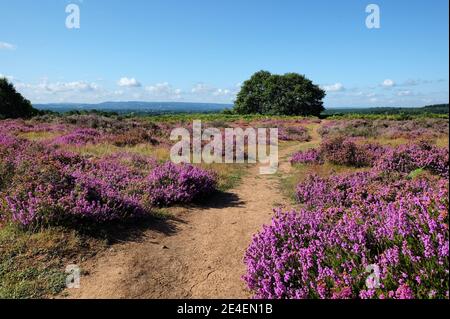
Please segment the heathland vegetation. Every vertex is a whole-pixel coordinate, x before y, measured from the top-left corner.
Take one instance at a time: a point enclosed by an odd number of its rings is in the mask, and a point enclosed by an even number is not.
[[[221,225],[207,223],[208,207],[215,213],[234,207],[244,216],[267,215],[275,208],[272,224],[261,228],[251,243],[251,233],[244,247],[231,247],[235,251],[242,251],[238,263],[244,258],[246,273],[214,291],[224,291],[235,285],[247,287],[253,296],[264,298],[448,298],[449,244],[448,222],[449,136],[448,115],[402,114],[343,115],[326,118],[286,116],[282,103],[275,103],[276,109],[258,112],[271,114],[176,114],[136,117],[101,113],[43,114],[34,116],[27,103],[17,98],[7,81],[3,83],[12,97],[23,102],[25,111],[12,113],[10,101],[0,106],[5,118],[0,120],[0,298],[48,297],[62,294],[65,286],[65,265],[72,263],[82,265],[113,249],[121,250],[117,243],[134,241],[142,255],[153,251],[139,249],[143,241],[152,239],[154,229],[171,229],[170,236],[176,242],[177,230],[169,227],[181,216],[180,207],[192,216],[190,227],[209,228],[206,240],[179,242],[190,252],[190,246],[225,240],[229,246],[238,243],[232,236],[247,231],[244,224],[230,222],[224,225],[237,229],[220,235],[213,232]],[[267,196],[256,211],[244,202],[237,204],[241,195],[233,190],[248,182],[250,164],[208,164],[192,165],[171,163],[169,157],[171,129],[182,126],[191,130],[192,119],[202,119],[205,128],[248,127],[279,127],[280,150],[287,153],[286,164],[290,168],[282,171],[269,182],[283,192],[284,203],[275,203]],[[167,264],[154,264],[149,269],[142,262],[139,274],[169,272]],[[277,78],[273,83],[298,83],[308,86],[313,85],[302,77],[292,75],[284,79]],[[199,270],[177,255],[182,272],[194,276]],[[316,91],[314,112],[321,112],[320,92]],[[245,109],[254,97],[240,95]],[[264,178],[253,178],[251,183],[264,183]],[[213,270],[204,265],[206,279]],[[162,296],[173,297],[172,290],[167,289]],[[171,253],[164,246],[157,254]],[[287,114],[307,115],[290,109]],[[133,296],[140,296],[137,284]],[[259,74],[264,78],[271,78],[269,74]],[[259,185],[248,185],[250,190]]]

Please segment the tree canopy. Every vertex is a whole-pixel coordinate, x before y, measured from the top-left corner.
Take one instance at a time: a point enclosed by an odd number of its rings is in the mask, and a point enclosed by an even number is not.
[[[238,114],[257,114],[280,115],[286,115],[319,116],[324,109],[323,102],[325,95],[325,91],[304,76],[296,73],[289,73],[282,75],[271,74],[269,71],[259,71],[253,75],[250,79],[244,82],[235,102],[234,112]]]
[[[29,100],[25,99],[20,93],[16,91],[15,87],[8,80],[4,78],[0,78],[0,118],[25,118],[30,117],[37,114],[39,112],[33,108]]]

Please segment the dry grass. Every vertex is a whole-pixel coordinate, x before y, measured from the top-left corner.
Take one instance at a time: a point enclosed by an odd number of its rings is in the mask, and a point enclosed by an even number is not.
[[[449,145],[449,136],[445,136],[443,137],[437,138],[436,141],[436,145],[439,147],[443,147],[441,148],[447,147],[448,149]]]
[[[219,190],[224,191],[234,188],[239,184],[242,178],[248,170],[249,167],[255,164],[237,164],[213,163],[211,164],[201,164],[200,166],[203,168],[212,170],[216,172],[218,176],[218,186]]]
[[[92,256],[95,252],[104,247],[103,241],[82,238],[76,231],[59,228],[49,228],[34,232],[25,232],[12,225],[6,225],[0,229],[0,298],[36,298],[49,297],[57,294],[65,288],[65,268],[68,264],[79,263],[82,259]]]
[[[393,139],[385,137],[379,137],[375,138],[368,138],[361,141],[359,142],[362,143],[374,143],[383,145],[394,146],[398,146],[411,143],[412,141],[411,139],[403,138],[399,138]]]
[[[39,132],[30,132],[22,133],[18,134],[18,137],[24,138],[29,140],[32,141],[43,141],[52,139],[61,135],[60,133],[52,132],[47,132],[43,131],[41,132],[37,131]]]
[[[102,157],[110,155],[121,152],[135,153],[140,155],[152,157],[159,161],[165,161],[170,159],[170,150],[166,148],[150,145],[152,144],[140,144],[133,146],[118,147],[112,144],[106,143],[102,143],[100,144],[88,144],[80,147],[74,146],[65,146],[66,149],[82,155],[87,155],[99,157]]]

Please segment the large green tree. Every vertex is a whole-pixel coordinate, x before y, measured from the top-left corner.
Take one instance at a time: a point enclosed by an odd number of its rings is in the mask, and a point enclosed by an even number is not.
[[[325,93],[322,89],[304,76],[296,73],[289,73],[282,75],[276,75],[266,71],[259,71],[253,75],[250,79],[244,82],[235,102],[234,112],[238,114],[257,114],[280,115],[289,115],[318,116],[324,110],[323,101]]]
[[[32,107],[31,103],[26,99],[19,93],[17,92],[12,83],[10,83],[6,78],[0,78],[0,118],[25,118],[30,117],[37,114],[39,112]]]

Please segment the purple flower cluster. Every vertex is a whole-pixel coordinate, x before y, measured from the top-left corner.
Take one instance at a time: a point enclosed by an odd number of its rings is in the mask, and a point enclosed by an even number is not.
[[[373,172],[321,179],[313,177],[298,187],[300,201],[305,205],[300,211],[284,212],[278,209],[270,227],[266,226],[254,238],[245,255],[245,261],[248,271],[244,278],[256,298],[397,298],[449,298],[449,281],[448,181],[444,179],[436,180],[415,179],[389,180]],[[371,278],[370,266],[376,266],[379,286]]]
[[[404,173],[409,173],[414,170],[422,168],[440,176],[448,178],[449,174],[449,150],[445,148],[439,148],[424,142],[416,144],[403,145],[397,148],[389,148],[385,153],[375,164],[375,166],[379,171],[390,172],[394,171]]]
[[[176,202],[187,203],[215,189],[217,183],[213,173],[187,165],[176,165],[169,163],[158,166],[155,160],[134,154],[120,153],[102,158],[86,158],[43,143],[29,141],[0,133],[0,206],[0,211],[6,212],[10,220],[29,229],[39,225],[62,224],[73,224],[81,221],[104,222],[120,220],[149,213],[152,205],[166,205]]]
[[[291,164],[323,164],[326,160],[334,164],[358,167],[371,166],[375,167],[379,172],[392,172],[409,173],[417,169],[424,169],[429,171],[434,174],[449,178],[449,152],[448,148],[440,148],[432,145],[426,142],[421,142],[414,144],[408,144],[395,147],[383,146],[371,143],[365,144],[358,144],[349,139],[337,138],[332,138],[323,142],[318,149],[312,149],[305,151],[294,153],[291,159]]]
[[[196,167],[191,165],[176,165],[170,162],[166,163],[156,167],[146,179],[146,191],[149,199],[152,205],[162,206],[177,203],[187,203],[212,192],[216,189],[216,174]]]
[[[283,141],[291,141],[306,142],[310,140],[310,137],[308,131],[305,127],[299,126],[292,126],[280,125],[278,126],[279,132],[279,139]]]
[[[340,137],[324,140],[321,145],[320,149],[322,156],[332,163],[340,165],[353,166],[357,167],[370,166],[377,157],[383,150],[381,146],[369,144],[359,145],[349,139],[345,139]]]
[[[11,179],[11,186],[6,197],[6,202],[13,221],[27,227],[39,224],[50,224],[86,220],[90,220],[98,222],[110,221],[145,214],[145,209],[141,204],[138,192],[133,189],[143,177],[122,165],[104,162],[100,160],[94,162],[85,160],[69,153],[51,152],[41,149],[39,153],[29,153],[30,149],[27,149],[15,166],[15,173]]]
[[[309,149],[305,151],[301,151],[294,154],[293,155],[291,159],[291,164],[323,164],[324,162],[322,155],[319,149]]]
[[[339,120],[325,121],[318,132],[324,137],[335,136],[358,137],[373,137],[377,138],[381,136],[392,139],[402,138],[411,139],[421,139],[425,138],[432,139],[437,137],[449,135],[449,124],[448,119],[440,119],[424,118],[422,119],[404,120],[400,121],[396,120],[364,120],[360,119],[348,120]]]
[[[53,140],[53,144],[67,144],[81,146],[89,143],[94,144],[99,142],[101,137],[102,136],[100,132],[94,129],[80,129],[78,128],[68,134],[64,135],[58,137]]]
[[[385,148],[377,144],[358,144],[352,140],[339,137],[324,140],[318,149],[312,149],[295,153],[291,159],[291,164],[323,164],[326,160],[334,164],[358,167],[370,166],[385,152]]]

